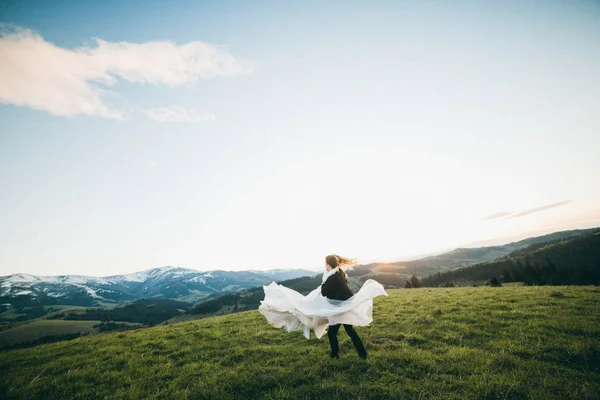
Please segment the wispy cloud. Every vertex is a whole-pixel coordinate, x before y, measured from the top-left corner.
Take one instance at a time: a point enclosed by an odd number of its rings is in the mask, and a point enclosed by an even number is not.
[[[498,219],[499,218],[505,217],[512,214],[509,212],[498,212],[493,214],[492,214],[484,218],[486,220]]]
[[[212,121],[216,119],[215,115],[211,113],[204,113],[178,106],[171,106],[173,107],[168,107],[153,109],[147,109],[143,111],[148,117],[156,121],[163,122],[183,122],[196,123]]]
[[[570,199],[565,201],[557,202],[533,208],[518,212],[498,212],[490,215],[484,218],[485,220],[502,219],[509,219],[522,217],[531,214],[562,206],[571,203]]]
[[[179,45],[168,41],[156,41],[143,43],[109,42],[95,38],[95,45],[71,49],[62,48],[46,41],[39,35],[30,30],[4,26],[0,26],[0,52],[2,59],[0,66],[0,103],[24,106],[46,111],[58,116],[75,116],[80,114],[118,119],[123,117],[122,112],[105,103],[106,88],[116,83],[119,79],[140,84],[165,85],[171,87],[187,84],[200,79],[219,77],[231,77],[249,73],[253,68],[252,62],[236,58],[223,49],[208,43],[195,41]]]
[[[530,214],[535,213],[562,206],[570,203],[572,201],[568,200],[567,201],[563,201],[542,206],[530,209],[513,214],[508,217],[509,218],[516,218],[525,216]]]

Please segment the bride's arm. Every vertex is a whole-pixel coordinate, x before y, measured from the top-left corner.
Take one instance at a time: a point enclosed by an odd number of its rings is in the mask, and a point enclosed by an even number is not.
[[[331,280],[331,275],[321,286],[321,292],[322,296],[327,297],[327,296],[330,292]]]
[[[338,281],[340,277],[338,273],[335,273],[326,280],[321,286],[321,293],[324,297],[328,297],[329,294],[333,291],[336,284],[339,285]]]

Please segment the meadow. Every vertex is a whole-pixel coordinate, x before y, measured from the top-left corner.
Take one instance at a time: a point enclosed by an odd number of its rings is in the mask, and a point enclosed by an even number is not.
[[[101,325],[102,321],[98,320],[49,320],[41,318],[35,320],[18,323],[8,327],[4,327],[0,332],[0,351],[5,349],[31,347],[41,343],[49,343],[64,340],[68,340],[77,337],[87,335],[94,335],[102,332]],[[120,322],[118,324],[128,329],[134,329],[140,327],[144,326],[138,323]]]
[[[375,299],[374,322],[368,327],[356,327],[370,354],[367,360],[359,360],[345,332],[339,332],[341,354],[338,360],[330,360],[328,338],[305,340],[300,332],[289,333],[270,327],[257,310],[131,331],[106,334],[0,353],[0,397],[11,399],[29,398],[52,399],[234,399],[238,398],[293,399],[375,399],[379,398],[442,399],[597,399],[600,392],[600,288],[595,286],[511,286],[500,287],[426,288],[388,290],[389,297]]]
[[[28,342],[43,338],[45,336],[72,334],[76,333],[83,334],[89,334],[95,332],[94,325],[99,324],[101,321],[59,321],[39,319],[34,321],[19,325],[7,330],[0,332],[0,343],[8,345],[14,345],[23,342]]]

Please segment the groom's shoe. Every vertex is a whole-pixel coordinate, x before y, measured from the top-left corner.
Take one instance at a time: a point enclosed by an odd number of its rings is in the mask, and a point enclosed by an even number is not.
[[[366,353],[359,354],[359,357],[364,360],[367,359],[367,353],[365,352]]]
[[[339,359],[339,355],[338,353],[334,354],[333,353],[330,355],[332,359]]]

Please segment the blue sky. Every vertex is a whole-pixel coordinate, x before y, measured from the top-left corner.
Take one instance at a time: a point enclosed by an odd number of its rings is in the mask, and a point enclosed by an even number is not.
[[[534,234],[600,225],[600,156],[600,3],[594,1],[422,2],[173,2],[3,2],[0,11],[0,122],[0,275],[23,272],[41,275],[68,274],[110,275],[169,265],[200,269],[259,269],[321,266],[324,256],[334,252],[363,260],[395,260],[476,243],[497,243]]]

